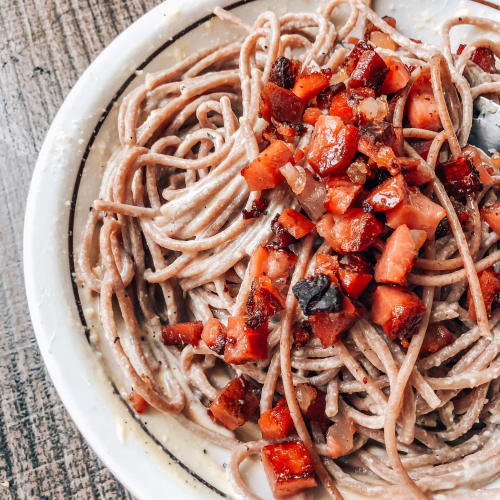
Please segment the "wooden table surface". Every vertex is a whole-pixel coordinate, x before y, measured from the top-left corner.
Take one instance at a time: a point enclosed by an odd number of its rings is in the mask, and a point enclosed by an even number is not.
[[[22,262],[22,235],[25,204],[32,173],[38,153],[49,125],[68,92],[84,70],[116,35],[151,8],[161,0],[0,0],[0,159],[0,393],[0,498],[25,499],[123,499],[131,497],[104,466],[82,438],[63,406],[49,378],[38,349],[29,316],[24,288]]]

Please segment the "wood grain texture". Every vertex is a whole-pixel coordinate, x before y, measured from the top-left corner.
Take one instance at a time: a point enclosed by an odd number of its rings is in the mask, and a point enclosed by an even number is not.
[[[135,20],[161,1],[154,0],[0,0],[0,183],[0,336],[0,499],[127,499],[132,498],[103,465],[83,439],[66,412],[46,372],[35,339],[26,303],[22,269],[22,233],[25,204],[30,180],[39,149],[52,119],[78,77],[112,39]]]

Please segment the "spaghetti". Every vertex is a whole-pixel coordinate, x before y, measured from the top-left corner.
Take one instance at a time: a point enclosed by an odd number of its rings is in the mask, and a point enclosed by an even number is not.
[[[118,116],[119,149],[109,158],[98,196],[89,215],[78,260],[80,280],[100,296],[99,313],[106,340],[133,391],[131,400],[138,412],[148,407],[174,415],[196,434],[233,452],[228,469],[235,491],[247,498],[257,498],[240,474],[239,465],[248,455],[261,454],[277,498],[314,485],[316,476],[332,498],[343,498],[338,488],[377,498],[426,498],[440,491],[440,498],[490,498],[482,487],[500,473],[500,398],[500,314],[494,308],[500,282],[492,266],[500,260],[498,245],[498,161],[467,145],[475,97],[500,93],[500,82],[494,64],[500,45],[488,39],[475,40],[457,56],[451,52],[449,33],[454,26],[468,24],[499,33],[499,23],[471,17],[453,18],[442,27],[443,47],[436,47],[409,39],[396,30],[394,19],[380,17],[360,0],[332,0],[318,13],[285,14],[261,13],[251,26],[219,7],[214,14],[242,30],[243,39],[196,53],[171,68],[146,76],[145,82],[123,99]],[[282,485],[272,474],[279,446],[293,447],[300,442],[313,470]],[[253,416],[258,406],[263,440],[241,443],[237,427]],[[221,404],[221,392],[229,387],[244,398],[246,407],[233,415]],[[414,249],[403,277],[397,277],[394,248],[404,254],[400,241],[413,241]],[[335,26],[331,13],[343,3],[351,10],[344,26]],[[364,245],[365,232],[350,242],[343,235],[370,226],[374,238]],[[279,414],[280,433],[274,436],[263,422]],[[420,209],[414,220],[402,216],[401,206]],[[331,156],[349,149],[351,135],[357,145],[349,158]],[[253,344],[243,353],[235,330]],[[365,42],[349,37],[359,26],[365,33]],[[299,82],[327,81],[315,91]],[[320,418],[308,402],[323,400]],[[399,146],[391,139],[376,141],[399,130]],[[481,75],[481,82],[471,87],[470,72]],[[394,303],[400,316],[384,320]],[[466,182],[455,172],[469,167]],[[265,155],[280,163],[273,171]],[[344,108],[336,107],[344,95]]]

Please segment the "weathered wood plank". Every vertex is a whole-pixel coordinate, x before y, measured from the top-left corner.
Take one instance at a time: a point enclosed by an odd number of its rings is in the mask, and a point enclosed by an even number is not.
[[[48,377],[38,350],[29,318],[24,289],[22,267],[22,231],[25,202],[33,168],[47,128],[66,95],[85,68],[117,34],[160,1],[150,0],[3,0],[0,12],[0,194],[1,204],[0,219],[0,374],[0,483],[8,482],[10,487],[0,486],[0,498],[25,499],[32,498],[125,499],[131,497],[103,465],[82,438],[64,409]]]

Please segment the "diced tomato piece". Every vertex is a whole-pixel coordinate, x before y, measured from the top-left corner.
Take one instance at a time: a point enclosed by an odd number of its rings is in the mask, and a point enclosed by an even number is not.
[[[407,197],[396,207],[386,211],[387,225],[394,229],[405,223],[410,229],[418,229],[426,231],[429,239],[433,238],[434,234],[439,223],[446,215],[446,211],[440,206],[432,201],[426,196],[420,192],[418,188],[409,186],[407,190]]]
[[[293,432],[294,428],[294,424],[285,398],[282,398],[275,407],[262,413],[258,421],[259,426],[262,434],[262,438],[266,440],[276,440],[285,438]]]
[[[227,363],[236,364],[242,364],[251,361],[266,360],[268,356],[267,343],[268,328],[267,321],[257,328],[253,329],[247,325],[247,318],[243,317],[230,317],[228,320],[226,345],[224,353],[224,359]]]
[[[253,277],[259,276],[266,273],[267,267],[268,251],[267,247],[259,246],[254,253],[251,258],[249,266],[250,266],[250,275]]]
[[[270,318],[283,309],[285,305],[284,299],[276,288],[273,286],[270,278],[266,276],[259,276],[253,279],[249,296],[247,301],[246,310],[249,317],[246,324],[254,329],[258,328]]]
[[[409,81],[411,76],[410,72],[404,63],[400,59],[393,57],[384,58],[384,60],[389,69],[389,71],[385,77],[384,81],[381,88],[381,94],[390,94],[395,93],[404,88],[405,88]]]
[[[333,177],[328,180],[327,200],[325,203],[325,207],[327,211],[333,214],[338,215],[344,214],[351,205],[355,198],[362,191],[362,185],[352,183],[347,176],[341,177]]]
[[[258,157],[247,166],[242,169],[241,173],[249,186],[250,190],[255,191],[273,188],[280,184],[284,179],[279,169],[287,163],[293,160],[292,152],[285,142],[278,140],[271,143],[265,150],[260,153]]]
[[[363,207],[367,208],[374,211],[385,211],[396,207],[406,198],[407,188],[404,178],[400,173],[384,182],[371,191],[370,195],[364,200]]]
[[[321,422],[325,420],[326,394],[322,391],[310,384],[306,383],[301,383],[295,386],[295,391],[298,403],[302,413],[306,417],[311,421]]]
[[[390,340],[394,340],[397,338],[409,337],[416,333],[421,322],[426,309],[420,298],[415,294],[409,291],[399,287],[385,286],[377,286],[373,299],[371,314],[371,318],[373,322],[381,326],[383,330]]]
[[[349,296],[357,299],[365,289],[372,279],[372,275],[367,273],[362,273],[346,268],[341,267],[339,270],[339,274],[340,280],[344,289]]]
[[[488,317],[491,317],[493,303],[498,301],[500,298],[500,279],[497,273],[491,267],[478,273],[479,282]],[[469,290],[467,296],[467,302],[469,315],[473,321],[477,320],[473,300]]]
[[[289,122],[291,123],[298,122],[301,118],[305,105],[304,101],[290,90],[281,87],[272,82],[268,82],[264,88],[261,95],[262,98],[260,111],[263,118],[267,121],[271,121],[271,117],[280,122]]]
[[[146,400],[139,394],[133,390],[132,390],[128,398],[131,403],[133,408],[136,413],[141,414],[145,412],[148,407],[148,404]]]
[[[343,174],[355,154],[357,147],[357,128],[349,125],[344,127],[342,120],[337,117],[326,115],[321,115],[316,123],[312,144],[308,157],[309,161],[317,173],[323,176],[330,174]]]
[[[197,346],[199,342],[203,328],[203,323],[200,321],[180,323],[173,325],[164,325],[162,328],[162,338],[165,345],[185,345],[189,344]]]
[[[383,228],[383,224],[375,218],[373,214],[364,212],[361,208],[350,208],[344,215],[334,216],[331,214],[327,214],[318,222],[317,227],[318,232],[336,252],[341,253],[359,252],[364,250],[369,247],[380,234]]]
[[[291,60],[283,56],[279,56],[274,62],[271,68],[269,79],[271,82],[285,89],[291,89],[293,86],[298,73],[300,69],[300,62],[293,59]]]
[[[309,453],[302,441],[289,441],[286,442],[264,446],[261,453],[262,460],[267,477],[274,497],[278,499],[290,497],[306,489],[315,487],[317,485],[314,475],[314,470]]]
[[[214,418],[228,429],[233,430],[242,425],[252,417],[259,405],[259,399],[256,389],[244,377],[240,376],[230,381],[226,386],[221,389],[216,398],[210,405],[210,411]]]
[[[344,311],[336,313],[318,313],[311,315],[308,319],[312,329],[313,334],[320,340],[323,347],[329,347],[338,341],[342,333],[351,327],[359,317],[359,312],[348,298],[344,296]]]
[[[486,47],[479,47],[472,53],[471,60],[487,73],[495,73],[496,69],[495,56],[493,52],[490,48]]]
[[[309,219],[296,210],[287,208],[283,212],[280,216],[278,220],[281,225],[296,239],[299,239],[310,233],[314,228],[315,226]]]
[[[312,333],[310,325],[308,321],[304,320],[305,321],[296,322],[292,328],[293,342],[294,347],[301,348],[305,346],[309,341]]]
[[[406,282],[406,277],[412,268],[420,246],[416,246],[422,241],[419,233],[424,233],[424,242],[426,233],[418,231],[417,235],[418,240],[416,242],[408,225],[402,224],[388,238],[382,254],[376,265],[375,272],[375,278],[376,282],[404,285]]]
[[[406,112],[411,127],[424,129],[434,131],[439,131],[443,129],[439,115],[437,103],[434,97],[430,80],[430,74],[425,73],[414,82],[408,97]]]
[[[354,45],[359,42],[359,38],[355,37],[351,37],[347,38],[347,40],[348,45],[349,44],[353,44]]]
[[[366,22],[364,36],[365,41],[368,41],[370,39],[370,35],[374,32],[380,32],[380,29],[376,26],[370,21],[369,20]],[[393,17],[389,16],[383,16],[383,20],[391,26],[391,27],[396,28],[396,21]]]
[[[298,97],[307,102],[329,86],[329,82],[331,77],[331,72],[327,71],[322,72],[315,72],[313,73],[300,75],[296,80],[292,90]]]
[[[486,206],[481,209],[481,216],[494,232],[500,235],[500,202],[492,205]]]
[[[348,55],[346,57],[343,62],[342,67],[349,76],[353,72],[357,65],[361,56],[365,52],[374,50],[363,40],[359,40]]]
[[[382,85],[389,70],[383,59],[373,50],[369,50],[362,53],[348,83],[348,87],[352,88],[361,87],[370,87],[377,91]]]
[[[314,125],[322,114],[322,110],[316,107],[310,107],[305,110],[303,117],[303,121],[309,124]]]
[[[326,451],[329,456],[334,459],[338,458],[347,454],[353,449],[354,439],[355,427],[351,420],[339,415],[335,423],[329,427],[326,436]]]
[[[428,327],[420,350],[420,356],[426,356],[435,352],[454,342],[456,336],[441,323],[433,323]]]
[[[483,187],[481,182],[479,173],[468,156],[461,156],[455,160],[451,160],[438,166],[438,174],[443,181],[446,188],[455,198],[459,199],[464,197],[468,194],[475,193],[481,191]]]
[[[336,94],[346,89],[344,82],[340,82],[330,86],[325,89],[316,96],[316,101],[318,108],[323,109],[329,109],[331,105],[332,100]]]
[[[227,329],[218,319],[214,318],[210,318],[205,324],[202,331],[201,338],[207,346],[218,354],[223,354],[226,341]]]

